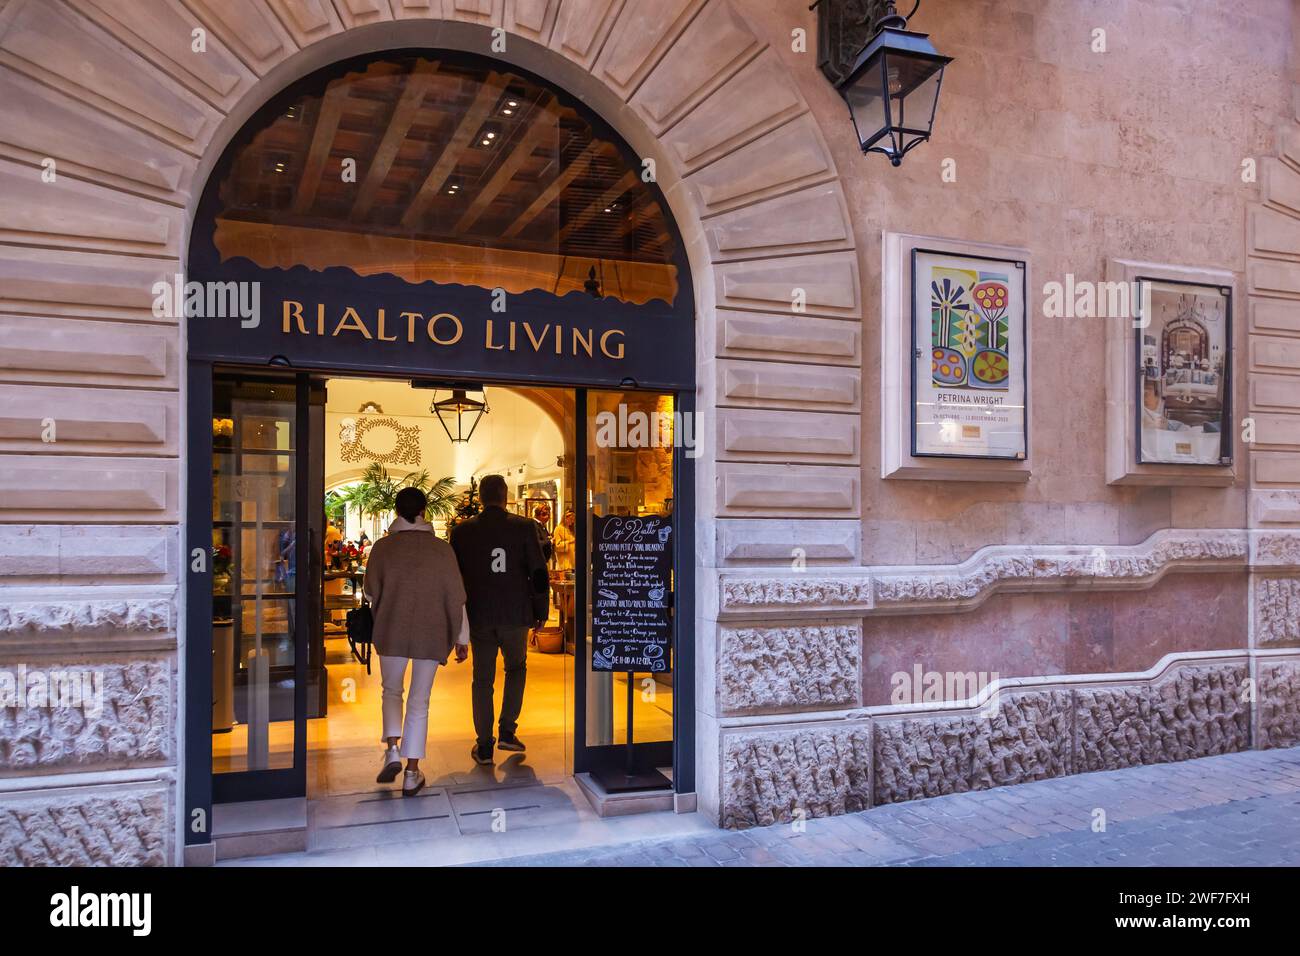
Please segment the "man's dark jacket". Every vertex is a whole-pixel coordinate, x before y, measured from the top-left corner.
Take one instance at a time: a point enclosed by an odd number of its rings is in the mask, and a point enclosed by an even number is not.
[[[471,629],[506,626],[527,627],[547,618],[549,611],[549,584],[547,570],[534,521],[527,517],[511,514],[501,507],[487,506],[479,515],[456,526],[451,532],[450,541],[457,558],[467,594],[467,611]],[[494,553],[497,548],[504,549],[504,571],[492,571],[502,563]]]

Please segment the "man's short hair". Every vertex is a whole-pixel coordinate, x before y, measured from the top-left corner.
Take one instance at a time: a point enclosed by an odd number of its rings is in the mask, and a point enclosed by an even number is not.
[[[508,496],[508,488],[505,478],[498,474],[489,474],[482,479],[479,486],[479,495],[484,505],[505,506]]]
[[[422,491],[413,487],[407,487],[399,491],[395,497],[394,503],[397,513],[408,522],[412,522],[424,514],[427,506],[427,497]]]

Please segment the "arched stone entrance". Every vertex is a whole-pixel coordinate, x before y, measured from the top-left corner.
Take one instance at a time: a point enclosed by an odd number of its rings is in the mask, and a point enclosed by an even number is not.
[[[154,284],[183,270],[189,227],[202,186],[226,143],[261,104],[293,80],[340,58],[387,48],[425,46],[482,52],[530,70],[582,98],[654,166],[688,248],[696,295],[699,410],[707,449],[697,468],[697,788],[700,810],[721,823],[755,817],[740,803],[762,799],[752,782],[762,716],[777,706],[754,703],[727,724],[747,745],[725,748],[714,673],[720,645],[717,567],[787,566],[795,546],[815,562],[853,563],[859,555],[860,469],[857,415],[859,405],[862,303],[853,230],[831,154],[787,65],[789,35],[766,36],[729,0],[296,0],[172,0],[154,5],[12,0],[0,10],[0,173],[15,229],[0,249],[0,329],[24,344],[5,376],[36,392],[63,427],[57,457],[35,442],[11,455],[0,521],[23,561],[4,638],[22,653],[37,635],[49,660],[102,667],[112,706],[82,725],[34,728],[51,742],[38,752],[15,747],[0,772],[21,779],[0,801],[0,845],[26,843],[43,831],[46,858],[63,862],[177,862],[185,825],[180,773],[185,577],[190,560],[181,540],[185,348],[178,325],[153,316]],[[756,636],[791,642],[845,629],[800,624],[799,600]],[[848,687],[846,700],[818,699],[818,708],[851,706],[859,691]],[[57,820],[74,813],[83,832],[67,832]],[[108,749],[84,746],[87,735],[114,740]]]

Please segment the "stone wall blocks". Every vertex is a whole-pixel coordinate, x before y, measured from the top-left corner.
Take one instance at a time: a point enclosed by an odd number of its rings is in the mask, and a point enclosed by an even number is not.
[[[718,410],[715,416],[715,452],[718,461],[820,462],[840,464],[856,464],[859,460],[859,439],[860,419],[856,416],[830,413],[777,411],[762,409],[724,409]]]
[[[623,4],[601,52],[591,69],[592,73],[624,100],[630,99],[646,78],[674,44],[688,25],[706,5],[707,0],[660,0],[651,4],[632,2]]]
[[[0,62],[74,97],[95,105],[111,115],[195,156],[200,155],[215,131],[220,112],[171,79],[147,58],[138,54],[102,28],[60,4],[16,0],[0,13]]]
[[[140,133],[116,117],[0,65],[0,80],[5,90],[0,99],[0,152],[26,163],[39,173],[46,158],[55,160],[59,175],[76,174],[106,185],[172,201],[189,191],[197,161],[173,146]]]
[[[721,357],[766,359],[773,369],[785,369],[787,378],[811,375],[809,368],[786,364],[792,362],[814,362],[854,367],[860,363],[861,336],[858,324],[850,322],[838,322],[776,314],[719,310],[716,325],[716,354]],[[726,381],[724,368],[719,378],[721,387],[730,388],[735,380]]]
[[[616,20],[623,9],[625,0],[562,0],[550,39],[550,48],[562,54],[585,69],[590,70],[609,37]]]
[[[1257,745],[1261,750],[1300,746],[1300,658],[1265,658],[1259,662],[1257,674],[1258,704]]]
[[[761,45],[745,22],[726,0],[716,0],[704,5],[630,99],[630,103],[646,122],[653,134],[657,136],[685,116],[712,92],[717,89],[759,51]],[[669,0],[662,0],[662,6],[670,6]]]
[[[152,522],[177,520],[179,504],[179,462],[175,459],[81,457],[22,454],[11,456],[0,476],[0,513],[9,521],[61,521],[75,514],[89,520],[109,521],[118,520]]]
[[[725,627],[720,629],[717,687],[719,713],[733,715],[839,709],[859,705],[861,698],[862,621],[829,622]]]
[[[806,113],[729,154],[686,179],[686,184],[704,215],[711,215],[832,179],[836,174],[829,150],[814,119]]]
[[[0,450],[65,454],[176,454],[179,444],[179,428],[175,393],[135,390],[80,389],[50,386],[0,384]]]
[[[157,0],[149,4],[122,3],[111,0],[72,0],[77,10],[111,33],[119,40],[164,69],[194,92],[225,111],[230,111],[255,82],[255,75],[214,35],[204,37],[204,49],[200,55],[193,50],[193,31],[199,24],[198,19],[177,0]]]
[[[839,252],[719,263],[713,266],[718,308],[778,313],[795,323],[805,316],[821,316],[859,320],[862,316],[858,261],[856,252]],[[715,249],[720,233],[722,241],[729,241],[725,216],[709,245]],[[759,206],[732,214],[738,217],[758,215]],[[778,201],[784,203],[797,202],[802,192]],[[743,232],[743,222],[733,219],[729,224]],[[743,244],[745,238],[738,234],[736,240]],[[833,221],[831,232],[839,231]],[[812,234],[826,234],[820,228]],[[780,228],[794,228],[787,223]]]
[[[1254,581],[1254,631],[1255,645],[1259,647],[1279,647],[1300,645],[1300,577],[1269,577],[1257,576]]]
[[[21,866],[161,866],[173,862],[175,837],[174,786],[169,782],[158,780],[127,784],[61,787],[35,791],[0,793],[0,865]]]
[[[179,340],[171,329],[134,324],[76,320],[44,316],[24,316],[0,314],[0,380],[71,385],[116,385],[126,387],[174,388],[179,384]]]
[[[52,184],[42,181],[43,168],[0,161],[0,193],[6,200],[0,207],[0,241],[36,245],[82,248],[93,251],[142,253],[179,258],[179,247],[183,232],[183,210],[61,175]]]
[[[766,48],[664,134],[660,137],[687,174],[734,154],[741,147],[807,110],[807,105],[776,53]],[[706,182],[716,182],[716,177],[711,175]],[[770,150],[763,151],[771,158]]]
[[[0,776],[22,776],[38,773],[115,769],[163,764],[174,760],[176,693],[172,660],[167,657],[123,662],[60,660],[31,662],[18,669],[11,665],[3,670],[24,676],[29,695],[36,677],[49,689],[47,701],[0,709]]]
[[[804,726],[776,729],[766,728],[726,733],[722,742],[722,775],[721,824],[728,828],[745,828],[866,810],[871,804],[871,728],[867,722],[853,722],[830,726]]]
[[[182,0],[197,18],[229,47],[256,74],[263,75],[297,49],[297,44],[274,14],[270,6],[261,0]]]
[[[7,585],[55,578],[65,584],[115,584],[158,583],[175,578],[179,570],[179,534],[177,526],[98,525],[94,524],[66,525],[0,524],[0,579]]]
[[[853,248],[853,235],[850,217],[841,187],[837,181],[817,185],[768,199],[705,219],[703,225],[711,256],[715,262],[762,256],[775,256]],[[790,293],[786,292],[784,306],[790,308]],[[810,300],[809,311],[816,311]]]
[[[0,310],[60,315],[113,318],[156,323],[160,320],[153,315],[154,285],[161,281],[173,282],[178,268],[176,261],[151,257],[0,246]]]
[[[724,408],[730,406],[817,410],[857,413],[861,405],[861,376],[859,370],[766,362],[724,360],[717,363],[716,405]]]
[[[922,719],[874,720],[874,803],[883,804],[1063,776],[1072,772],[1069,739],[1069,690],[1002,694],[992,715],[963,714]]]

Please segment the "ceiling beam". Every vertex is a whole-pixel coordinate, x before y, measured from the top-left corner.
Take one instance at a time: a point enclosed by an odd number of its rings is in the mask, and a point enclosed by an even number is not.
[[[447,140],[442,152],[412,199],[401,220],[403,226],[409,229],[415,227],[458,163],[463,153],[486,119],[498,100],[506,84],[505,76],[492,71],[480,87],[470,107],[464,113],[453,135]]]
[[[351,221],[359,221],[369,212],[411,127],[417,119],[424,99],[436,74],[438,66],[436,61],[420,60],[406,79],[405,87],[392,112],[381,141],[376,148],[349,215]]]
[[[603,213],[603,210],[634,186],[639,178],[636,170],[628,170],[614,185],[607,189],[594,201],[582,210],[560,230],[559,241],[563,243],[575,231],[583,227]]]
[[[600,143],[592,140],[570,164],[561,171],[517,218],[503,234],[503,238],[515,238],[539,215],[554,202],[573,180],[585,170],[592,159],[598,154]]]
[[[339,79],[330,83],[322,99],[303,171],[293,202],[292,209],[295,214],[304,215],[313,205],[335,137],[349,90],[347,79]]]
[[[548,110],[552,98],[547,93],[536,104],[530,124],[521,136],[517,138],[509,154],[502,158],[488,182],[478,188],[475,196],[452,230],[458,235],[467,232],[486,210],[529,158],[547,135],[556,135],[556,116]]]

